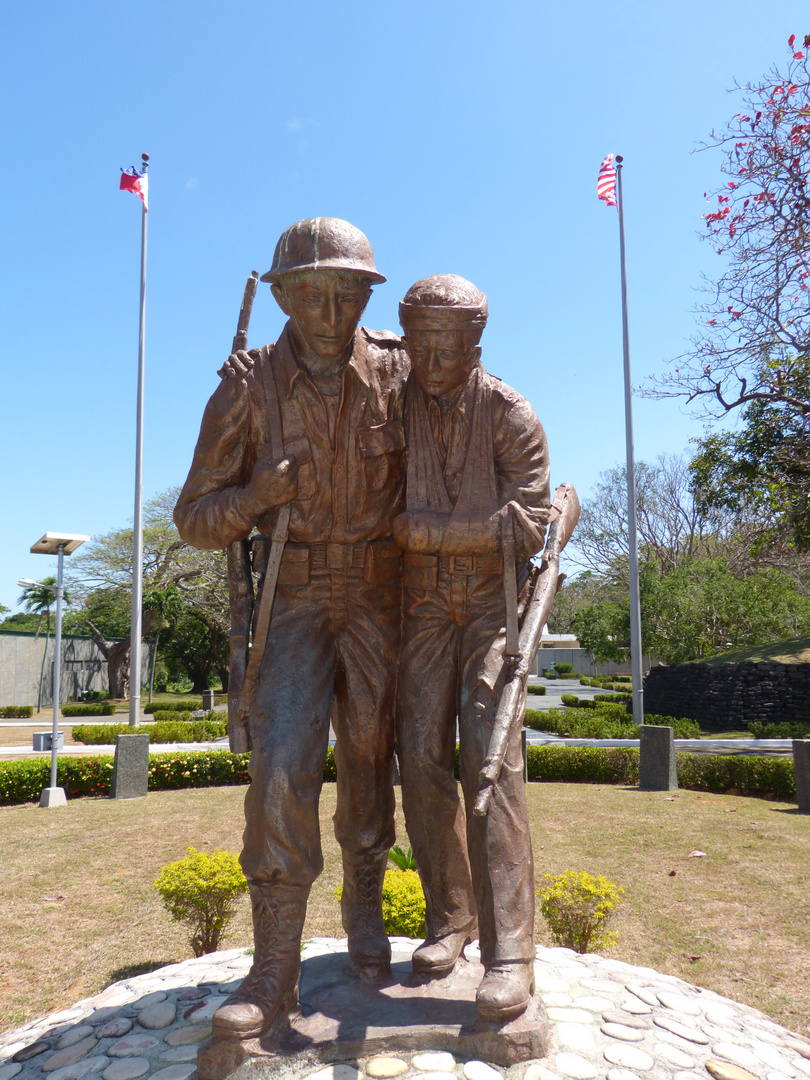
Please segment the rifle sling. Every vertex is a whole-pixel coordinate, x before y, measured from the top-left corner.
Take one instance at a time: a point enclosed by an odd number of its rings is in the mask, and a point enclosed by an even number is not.
[[[252,646],[239,703],[239,721],[248,725],[250,711],[253,700],[269,629],[281,560],[288,535],[291,510],[291,502],[279,507],[275,525],[273,529],[271,549],[261,590]],[[269,426],[271,453],[274,460],[278,460],[284,456],[283,433],[279,397],[270,357],[261,361],[262,386]]]

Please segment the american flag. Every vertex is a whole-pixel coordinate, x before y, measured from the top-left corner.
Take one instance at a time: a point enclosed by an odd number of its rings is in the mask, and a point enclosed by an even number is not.
[[[121,169],[121,175],[119,189],[132,192],[140,196],[145,208],[148,209],[148,177],[146,173],[140,173],[133,167],[127,170]]]
[[[600,200],[604,200],[607,206],[617,206],[616,193],[616,170],[613,165],[613,161],[614,155],[611,153],[606,156],[602,162],[600,167],[597,184],[597,195]]]

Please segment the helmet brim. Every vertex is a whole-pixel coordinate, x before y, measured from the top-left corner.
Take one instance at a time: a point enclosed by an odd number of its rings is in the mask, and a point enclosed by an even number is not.
[[[286,270],[276,272],[271,270],[261,276],[261,282],[277,283],[285,276],[311,271],[335,271],[353,273],[368,279],[372,284],[380,284],[387,280],[385,276],[375,271],[370,271],[366,267],[349,265],[343,260],[323,260],[317,262],[296,266]]]

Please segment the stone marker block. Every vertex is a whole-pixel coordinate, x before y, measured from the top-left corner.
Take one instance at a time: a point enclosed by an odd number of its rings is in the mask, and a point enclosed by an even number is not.
[[[668,726],[659,726],[643,724],[641,728],[640,741],[640,789],[649,791],[676,790],[678,786],[675,757],[673,729]]]
[[[122,799],[144,797],[148,792],[149,735],[145,734],[126,734],[117,736],[115,755],[111,786],[110,797]]]
[[[793,739],[793,752],[794,774],[799,812],[810,813],[810,739]]]

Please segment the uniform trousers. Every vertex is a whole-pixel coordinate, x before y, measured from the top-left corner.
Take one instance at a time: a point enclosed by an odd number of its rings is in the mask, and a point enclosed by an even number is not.
[[[486,969],[497,963],[527,961],[534,959],[534,875],[519,732],[511,742],[487,817],[473,817],[472,809],[478,789],[478,775],[487,753],[498,701],[505,676],[502,661],[505,642],[505,604],[503,575],[438,571],[435,588],[409,586],[406,555],[403,638],[397,711],[397,747],[406,825],[426,895],[428,939],[433,940],[474,927],[477,910],[482,961]],[[466,811],[466,828],[454,774],[457,717],[460,749],[460,776]]]
[[[251,780],[245,800],[246,823],[241,864],[249,883],[310,886],[323,868],[319,819],[319,801],[331,719],[336,735],[337,807],[334,822],[336,838],[345,852],[353,856],[376,856],[388,851],[395,840],[393,770],[395,680],[400,637],[401,579],[386,584],[368,583],[362,567],[304,569],[301,585],[286,582],[283,562],[250,722],[252,749],[249,769]]]

